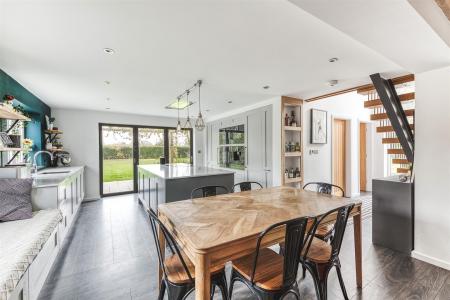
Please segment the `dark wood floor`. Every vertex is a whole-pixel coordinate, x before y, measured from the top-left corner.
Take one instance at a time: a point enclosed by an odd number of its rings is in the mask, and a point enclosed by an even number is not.
[[[157,258],[146,215],[133,196],[120,196],[83,204],[78,218],[60,253],[40,295],[40,299],[97,299],[147,299],[152,300],[157,298]],[[363,221],[363,266],[364,286],[362,290],[357,290],[355,282],[353,240],[352,226],[348,227],[341,255],[344,277],[349,296],[353,299],[427,299],[450,300],[450,272],[387,249],[371,245],[371,222],[370,218]],[[305,280],[299,280],[300,289],[304,299],[316,299],[312,279],[308,275]],[[343,299],[335,272],[331,271],[329,282],[329,299]],[[245,287],[237,284],[233,299],[255,299]]]

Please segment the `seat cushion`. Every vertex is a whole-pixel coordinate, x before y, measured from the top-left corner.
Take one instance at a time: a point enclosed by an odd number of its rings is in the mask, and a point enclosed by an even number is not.
[[[278,254],[272,250],[267,248],[260,249],[254,280],[256,285],[266,290],[277,290],[282,287],[283,279],[283,263],[284,259],[283,256]],[[251,254],[243,257],[236,260],[232,261],[232,267],[248,280],[250,281],[253,268],[255,254]]]
[[[32,179],[0,179],[0,222],[13,221],[19,220],[28,219],[32,217],[32,206],[31,199],[32,183]]]
[[[313,240],[307,254],[307,258],[312,261],[318,263],[326,263],[330,260],[332,249],[332,248],[330,244],[322,240],[317,238],[313,238]],[[304,251],[307,249],[303,249],[303,251],[302,255],[304,255]]]
[[[0,300],[7,299],[12,291],[14,290],[21,278],[40,251],[62,218],[61,212],[57,209],[51,210],[42,210],[33,213],[33,217],[29,219],[23,220],[0,223]]]
[[[315,237],[316,236],[320,238],[323,238],[329,235],[333,229],[334,228],[334,224],[326,224],[318,227],[315,233]]]
[[[180,284],[189,282],[189,277],[185,270],[181,261],[177,255],[172,255],[165,259],[165,263],[167,275],[169,281],[175,283]],[[187,256],[183,252],[183,258],[186,264],[190,274],[193,279],[195,278],[195,268],[194,266]],[[211,268],[210,273],[214,274],[224,270],[224,265],[219,265]]]

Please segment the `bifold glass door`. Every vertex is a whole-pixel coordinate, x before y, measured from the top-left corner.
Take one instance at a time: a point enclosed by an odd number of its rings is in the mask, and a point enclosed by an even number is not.
[[[160,164],[161,157],[167,163],[183,163],[192,164],[192,141],[193,133],[192,129],[185,129],[179,132],[172,128],[106,124],[99,124],[100,148],[100,192],[101,196],[108,196],[136,192],[137,188],[137,166],[147,164]]]

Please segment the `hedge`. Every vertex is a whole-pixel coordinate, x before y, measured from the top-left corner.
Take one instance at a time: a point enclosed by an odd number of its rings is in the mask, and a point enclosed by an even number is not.
[[[103,159],[130,159],[133,157],[132,152],[132,147],[126,146],[103,146]],[[140,154],[140,158],[145,159],[154,158],[158,158],[164,155],[164,148],[161,146],[141,146],[139,148]],[[185,147],[177,147],[172,149],[171,153],[176,155],[178,157],[190,157],[190,147],[183,146]]]

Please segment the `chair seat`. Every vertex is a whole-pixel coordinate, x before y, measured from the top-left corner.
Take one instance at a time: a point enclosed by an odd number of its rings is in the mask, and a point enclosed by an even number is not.
[[[181,261],[177,255],[173,255],[167,258],[166,258],[164,263],[166,267],[167,275],[167,279],[171,282],[177,284],[181,284],[189,282],[189,277],[185,270]],[[194,280],[195,277],[195,267],[186,255],[183,255],[183,258],[191,275]],[[211,275],[218,273],[224,270],[224,265],[219,265],[217,266],[213,266],[210,271]]]
[[[260,250],[254,279],[255,285],[266,290],[278,290],[282,287],[283,281],[283,262],[284,260],[283,256],[278,254],[272,250],[267,248],[265,248]],[[247,279],[250,281],[254,262],[255,253],[254,253],[233,261],[232,262],[232,267]]]
[[[326,224],[318,227],[315,233],[315,236],[320,238],[322,239],[329,235],[333,229],[334,228],[334,224]]]
[[[332,249],[331,245],[328,243],[318,238],[313,238],[311,245],[307,254],[307,258],[311,261],[321,264],[322,263],[328,263],[331,257]],[[301,254],[304,255],[304,253]]]

